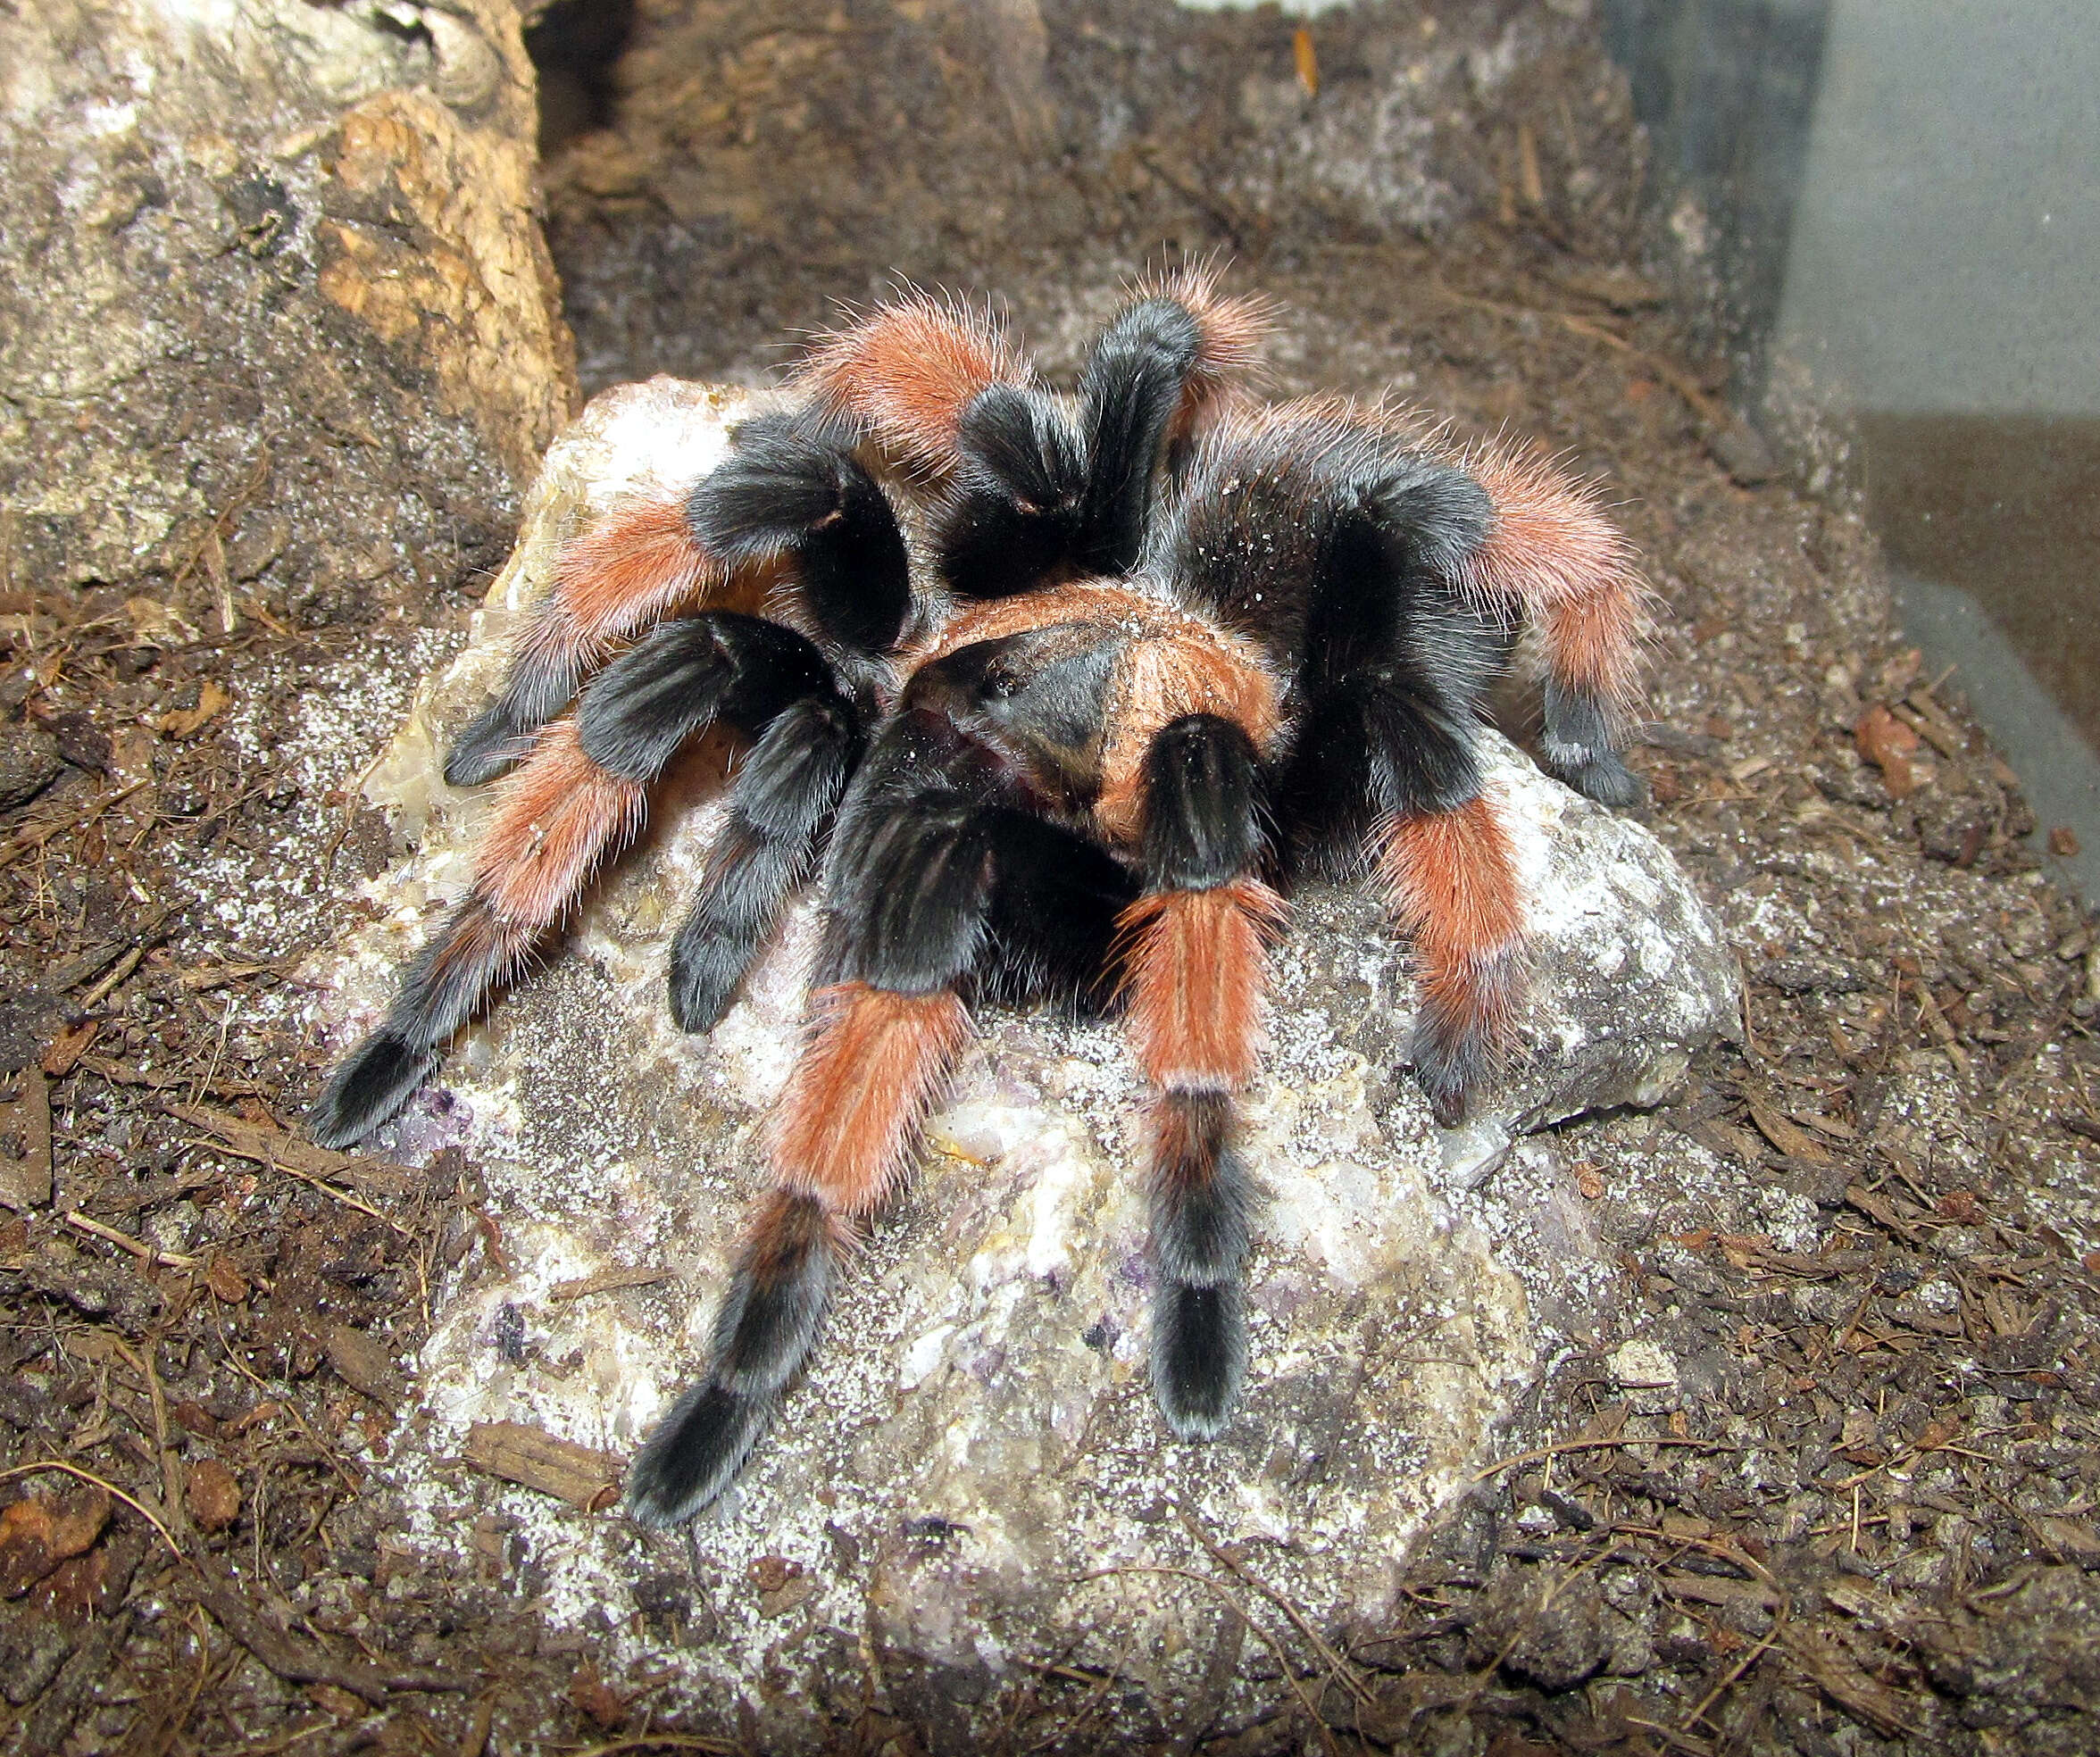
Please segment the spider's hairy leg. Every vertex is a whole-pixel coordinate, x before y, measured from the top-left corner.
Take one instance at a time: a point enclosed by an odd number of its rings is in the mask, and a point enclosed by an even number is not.
[[[1396,917],[1413,939],[1421,1006],[1412,1052],[1415,1071],[1440,1125],[1452,1128],[1462,1120],[1468,1097],[1497,1065],[1510,1036],[1523,983],[1524,911],[1511,840],[1488,797],[1478,795],[1454,809],[1399,815],[1384,829],[1379,869]]]
[[[993,385],[1025,385],[1031,377],[1028,364],[989,317],[959,304],[912,292],[819,343],[796,375],[796,383],[821,411],[854,423],[906,466],[934,480],[945,479],[957,464],[957,434],[963,412],[973,398]]]
[[[684,601],[701,598],[721,586],[727,572],[700,545],[680,506],[674,501],[637,500],[621,505],[562,550],[552,589],[530,612],[498,697],[456,736],[444,773],[453,787],[475,786],[506,771],[529,751],[538,729],[568,704],[588,672],[601,662],[608,645]]]
[[[315,1140],[330,1146],[353,1143],[393,1115],[429,1073],[438,1047],[499,987],[514,978],[535,946],[564,918],[603,860],[633,837],[646,817],[648,788],[692,735],[718,718],[744,728],[769,723],[790,703],[826,688],[831,674],[807,638],[764,620],[724,612],[662,624],[585,687],[575,714],[541,730],[532,756],[504,783],[502,802],[477,850],[472,887],[412,968],[385,1023],[345,1062],[314,1108],[309,1125]]]
[[[950,770],[962,744],[953,730],[922,716],[889,727],[856,780],[842,816],[827,900],[833,920],[825,968],[833,978],[814,998],[814,1028],[769,1122],[766,1145],[776,1186],[734,1266],[705,1378],[680,1399],[638,1456],[627,1487],[629,1511],[644,1522],[671,1527],[688,1519],[725,1488],[768,1419],[778,1393],[811,1347],[835,1262],[888,1198],[903,1171],[920,1128],[968,1033],[968,1015],[956,989],[984,945],[995,829],[985,812],[981,776]]]
[[[800,614],[821,641],[835,650],[863,656],[888,653],[900,639],[911,608],[908,555],[894,510],[871,473],[854,454],[855,435],[851,424],[816,407],[754,418],[737,428],[730,456],[693,489],[686,506],[686,519],[704,549],[733,568],[792,556]]]
[[[862,714],[814,643],[782,625],[742,614],[717,612],[662,625],[600,675],[578,711],[583,749],[614,774],[652,778],[701,726],[721,720],[757,740],[730,787],[729,818],[705,858],[698,896],[672,947],[669,978],[672,1012],[683,1029],[700,1030],[712,1027],[802,875],[861,751]]]
[[[992,599],[1029,590],[1062,569],[1114,577],[1130,570],[1142,551],[1170,442],[1185,436],[1249,362],[1260,319],[1248,303],[1220,299],[1205,280],[1182,277],[1147,292],[1119,312],[1096,342],[1078,382],[1076,416],[1039,389],[1015,381],[988,386],[963,409],[956,431],[961,469],[938,519],[937,542],[943,575],[962,596]]]
[[[348,1147],[397,1112],[433,1069],[440,1045],[477,1012],[493,990],[513,979],[546,932],[558,922],[604,856],[632,837],[646,814],[646,789],[638,781],[605,771],[583,751],[574,720],[562,720],[541,730],[532,754],[505,783],[501,804],[477,851],[472,885],[411,967],[384,1023],[344,1061],[308,1117],[309,1134],[321,1146]]]
[[[1212,1437],[1221,1430],[1238,1395],[1246,1363],[1242,1267],[1248,1242],[1253,1184],[1236,1145],[1236,1094],[1252,1078],[1261,1039],[1265,933],[1279,920],[1280,901],[1254,877],[1263,845],[1259,822],[1259,757],[1246,732],[1233,721],[1201,712],[1173,720],[1156,736],[1146,755],[1143,863],[1147,893],[1128,911],[1129,1031],[1155,1095],[1151,1116],[1151,1249],[1158,1277],[1151,1320],[1154,1389],[1170,1425],[1182,1437]]]
[[[1411,1058],[1440,1124],[1454,1126],[1504,1045],[1521,976],[1522,911],[1509,842],[1484,798],[1477,738],[1480,700],[1506,649],[1506,629],[1446,585],[1454,560],[1479,541],[1489,512],[1477,487],[1457,470],[1418,456],[1362,484],[1329,522],[1309,600],[1299,679],[1306,700],[1277,793],[1291,827],[1294,856],[1305,866],[1350,871],[1367,845],[1378,861],[1398,920],[1412,935],[1424,998]]]
[[[1495,524],[1459,574],[1460,587],[1481,603],[1519,608],[1539,628],[1546,660],[1544,755],[1553,771],[1598,802],[1620,807],[1638,802],[1642,787],[1619,753],[1638,696],[1642,641],[1648,626],[1650,595],[1637,574],[1626,540],[1604,515],[1596,492],[1526,448],[1504,444],[1479,448],[1463,462],[1494,502]]]
[[[669,967],[670,1005],[675,1022],[689,1033],[710,1030],[719,1020],[789,896],[806,875],[825,828],[859,759],[863,742],[862,714],[854,703],[836,689],[812,691],[788,704],[765,727],[730,784],[728,820],[707,854],[697,895],[672,945]]]
[[[915,712],[885,728],[840,810],[827,895],[830,924],[811,1037],[768,1125],[768,1152],[776,1184],[734,1266],[706,1377],[679,1401],[638,1456],[629,1483],[629,1508],[644,1521],[671,1526],[688,1518],[726,1486],[768,1418],[776,1395],[810,1348],[832,1271],[902,1177],[920,1128],[966,1037],[970,1021],[957,987],[981,968],[1004,993],[1078,992],[1096,981],[1129,883],[1108,855],[1069,832],[999,801],[1000,766],[939,713]]]
[[[848,653],[878,653],[895,645],[910,608],[908,562],[894,513],[872,476],[854,454],[855,433],[816,408],[754,417],[735,430],[729,456],[680,503],[640,500],[624,504],[562,551],[553,589],[530,614],[500,695],[458,737],[446,763],[446,779],[455,786],[474,785],[504,770],[529,749],[531,733],[568,703],[612,645],[680,605],[718,595],[736,570],[787,555],[794,560],[800,607],[816,635]]]

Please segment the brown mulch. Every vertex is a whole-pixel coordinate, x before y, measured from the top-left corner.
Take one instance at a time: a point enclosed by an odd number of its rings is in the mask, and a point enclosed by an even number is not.
[[[1727,371],[1688,348],[1688,321],[1646,296],[1631,249],[1518,211],[1426,245],[1392,237],[1322,251],[1242,236],[1237,280],[1285,304],[1282,388],[1373,391],[1391,378],[1473,432],[1512,425],[1605,472],[1662,599],[1642,811],[1730,926],[1746,970],[1746,1042],[1704,1057],[1667,1111],[1570,1124],[1554,1140],[1635,1292],[1612,1328],[1563,1360],[1488,1474],[1411,1561],[1394,1618],[1316,1632],[1262,1595],[1259,1552],[1213,1551],[1211,1577],[1250,1612],[1220,1645],[1201,1720],[1168,1724],[1114,1673],[1046,1664],[995,1703],[1011,1752],[1139,1745],[1222,1757],[1296,1750],[1635,1753],[2071,1752],[2093,1748],[2100,1607],[2100,1050],[2093,1033],[2094,916],[2036,878],[2018,781],[1965,712],[1958,677],[1929,677],[1893,632],[1875,546],[1838,475],[1813,493],[1744,464],[1714,404]],[[705,1640],[707,1608],[691,1582],[654,1576],[585,1625],[555,1627],[537,1600],[536,1563],[493,1501],[499,1478],[602,1505],[603,1460],[546,1453],[529,1432],[485,1432],[455,1467],[489,1506],[448,1556],[402,1546],[385,1464],[437,1289],[503,1252],[461,1156],[405,1168],[302,1145],[296,1120],[321,1078],[297,971],[395,852],[355,786],[424,670],[459,642],[479,579],[464,578],[435,626],[299,626],[265,599],[239,599],[229,631],[202,606],[112,587],[62,602],[11,587],[0,608],[1,796],[0,953],[0,1741],[13,1750],[96,1752],[748,1748],[732,1715],[674,1711],[673,1679],[619,1670],[604,1636],[629,1619]],[[718,295],[738,317],[712,345],[636,312],[662,289],[642,279],[617,310],[581,262],[583,355],[604,374],[737,369],[832,296],[864,296],[891,263],[875,234],[812,277],[763,253],[715,267],[677,254],[678,309]],[[999,290],[1053,356],[1162,236],[1188,249],[1233,242],[1231,220],[1146,171],[1146,206],[1086,247],[932,262]],[[841,1749],[939,1749],[936,1725],[873,1676],[825,1735]],[[1680,1384],[1629,1387],[1610,1364],[1614,1339],[1638,1331],[1669,1344]]]

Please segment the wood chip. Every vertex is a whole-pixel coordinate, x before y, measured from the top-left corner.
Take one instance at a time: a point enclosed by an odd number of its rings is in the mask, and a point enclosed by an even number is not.
[[[408,1168],[380,1160],[324,1149],[274,1127],[203,1107],[171,1103],[165,1107],[169,1113],[215,1135],[229,1155],[288,1170],[321,1181],[343,1183],[375,1198],[396,1198],[411,1195],[421,1183],[418,1174]]]
[[[604,1270],[591,1276],[556,1283],[549,1291],[549,1298],[556,1302],[569,1301],[603,1293],[660,1284],[671,1278],[671,1271],[664,1268],[628,1268]]]
[[[391,1690],[469,1692],[478,1687],[481,1679],[425,1668],[375,1665],[358,1660],[339,1660],[312,1642],[274,1628],[246,1601],[231,1581],[217,1575],[216,1562],[197,1564],[204,1578],[188,1588],[228,1633],[276,1676],[295,1683],[328,1685],[348,1690],[373,1707],[383,1706]]]
[[[1901,1694],[1874,1678],[1857,1664],[1837,1636],[1810,1625],[1788,1624],[1781,1636],[1782,1645],[1802,1671],[1838,1705],[1888,1736],[1917,1737],[1917,1729],[1908,1718],[1909,1703]]]
[[[32,1065],[22,1072],[22,1090],[10,1108],[18,1120],[25,1148],[20,1160],[0,1161],[0,1203],[21,1212],[48,1205],[53,1199],[54,1185],[51,1116],[47,1082],[42,1070]]]
[[[1760,1133],[1783,1154],[1818,1164],[1830,1164],[1833,1156],[1820,1142],[1793,1123],[1771,1104],[1756,1095],[1746,1095],[1750,1114]]]
[[[1844,1195],[1847,1203],[1907,1242],[1917,1243],[1916,1233],[1888,1199],[1860,1186],[1847,1186]]]
[[[379,1340],[348,1325],[329,1325],[323,1339],[327,1358],[338,1375],[354,1388],[390,1409],[400,1403],[404,1391],[392,1351]]]
[[[191,1516],[200,1528],[208,1533],[220,1531],[231,1525],[238,1516],[241,1503],[240,1486],[232,1473],[219,1459],[206,1457],[189,1466],[184,1496]]]
[[[1318,96],[1321,80],[1316,51],[1311,29],[1301,24],[1293,32],[1293,53],[1295,68],[1299,82],[1308,96]]]
[[[82,1484],[54,1495],[33,1494],[0,1511],[0,1597],[15,1597],[53,1571],[62,1561],[86,1552],[107,1523],[113,1505],[111,1495],[99,1487]]]
[[[557,1497],[587,1512],[603,1510],[618,1499],[621,1470],[618,1461],[610,1455],[519,1422],[504,1421],[473,1424],[464,1450],[469,1463],[490,1475]]]

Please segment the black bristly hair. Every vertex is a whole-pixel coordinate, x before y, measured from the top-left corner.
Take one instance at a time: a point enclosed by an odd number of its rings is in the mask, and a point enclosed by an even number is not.
[[[1097,341],[1079,380],[1079,394],[1088,466],[1077,562],[1085,571],[1118,576],[1129,570],[1140,554],[1169,428],[1181,404],[1202,349],[1201,328],[1185,305],[1157,296],[1138,302],[1121,312]]]
[[[1202,335],[1195,316],[1176,300],[1154,296],[1126,307],[1099,338],[1079,378],[1076,413],[1039,388],[1002,384],[983,390],[963,412],[958,441],[961,466],[954,489],[938,516],[936,542],[943,577],[961,596],[996,598],[1029,589],[1060,573],[1118,576],[1131,570],[1141,550],[1170,430],[1200,357]]]
[[[675,1023],[688,1032],[705,1032],[717,1024],[788,898],[809,872],[823,831],[860,757],[863,741],[862,716],[852,700],[833,690],[813,693],[789,705],[764,729],[730,783],[729,818],[708,856],[696,897],[672,945],[669,966],[671,1007]]]
[[[796,558],[800,599],[821,637],[842,647],[867,654],[889,652],[904,632],[911,604],[908,555],[893,509],[879,484],[854,454],[855,437],[845,423],[796,412],[755,416],[735,429],[730,454],[688,496],[687,515],[703,546],[732,565],[762,562],[786,551]]]

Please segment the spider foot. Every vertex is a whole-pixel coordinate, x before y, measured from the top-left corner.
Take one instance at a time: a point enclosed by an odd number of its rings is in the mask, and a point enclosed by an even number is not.
[[[1570,761],[1555,761],[1549,755],[1548,766],[1561,779],[1595,802],[1614,808],[1629,807],[1643,802],[1647,793],[1644,784],[1616,753],[1607,750],[1601,753],[1586,753]]]
[[[773,1399],[744,1395],[710,1379],[684,1395],[638,1456],[630,1471],[625,1495],[626,1511],[639,1522],[657,1528],[672,1529],[688,1521],[727,1486],[765,1426]]]
[[[1237,1278],[1203,1287],[1163,1278],[1154,1300],[1152,1320],[1152,1378],[1157,1401],[1171,1428],[1180,1439],[1208,1440],[1219,1436],[1238,1399],[1246,1369],[1246,1345],[1243,1288]]]
[[[437,1058],[431,1050],[415,1045],[384,1027],[366,1038],[343,1063],[309,1114],[308,1133],[316,1145],[333,1150],[347,1149],[396,1113],[434,1070]]]
[[[1407,1058],[1439,1128],[1455,1128],[1465,1120],[1472,1097],[1484,1084],[1492,1067],[1489,1045],[1480,1032],[1468,1030],[1453,1031],[1427,1021],[1418,1031]]]
[[[674,1021],[680,1030],[699,1035],[712,1030],[728,1009],[744,973],[746,961],[741,946],[728,944],[713,930],[714,923],[696,912],[674,941],[669,966],[669,1005]]]
[[[499,697],[465,727],[457,737],[446,761],[444,777],[448,786],[463,788],[480,785],[512,769],[530,752],[537,726],[524,724],[507,697]]]
[[[805,1357],[813,1341],[828,1295],[833,1241],[826,1210],[813,1198],[778,1191],[764,1203],[746,1241],[714,1330],[714,1361],[707,1378],[680,1398],[639,1452],[629,1474],[625,1501],[629,1513],[642,1523],[667,1528],[686,1522],[724,1490],[763,1429],[779,1391]]]

